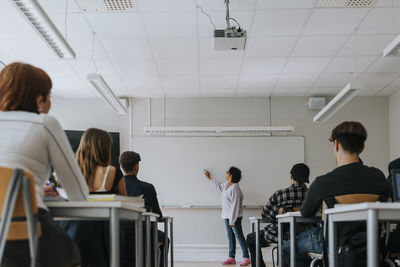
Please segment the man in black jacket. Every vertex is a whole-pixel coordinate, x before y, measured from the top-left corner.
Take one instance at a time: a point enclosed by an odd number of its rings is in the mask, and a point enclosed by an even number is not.
[[[149,183],[141,181],[136,177],[139,171],[139,163],[141,160],[140,156],[138,153],[131,151],[125,151],[120,155],[119,162],[125,179],[127,195],[130,196],[138,196],[143,195],[146,211],[158,214],[162,217],[162,213],[159,204],[156,191],[153,185]],[[165,236],[164,232],[158,230],[158,239],[161,251],[161,259],[163,259],[164,247]],[[164,266],[163,265],[163,260],[160,261],[160,267]]]
[[[357,122],[343,122],[333,129],[329,139],[333,144],[333,152],[337,168],[327,174],[317,177],[308,190],[304,201],[301,207],[301,213],[303,217],[312,217],[320,210],[323,201],[332,197],[341,195],[362,193],[367,194],[378,194],[384,197],[389,196],[389,187],[384,175],[379,169],[363,165],[359,159],[359,154],[363,151],[365,141],[367,137],[367,131],[361,123]],[[306,266],[306,252],[322,253],[321,231],[320,227],[314,227],[308,231],[301,234],[296,237],[296,266]],[[290,242],[286,242],[282,247],[282,255],[287,266],[290,261]],[[350,227],[338,228],[339,233],[348,229]]]

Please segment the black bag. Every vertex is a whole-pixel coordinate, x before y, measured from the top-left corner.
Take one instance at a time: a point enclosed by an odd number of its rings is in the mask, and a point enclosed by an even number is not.
[[[345,235],[340,238],[338,244],[338,266],[345,267],[358,267],[358,266],[362,267],[367,266],[366,251],[366,232],[364,231],[354,233]]]

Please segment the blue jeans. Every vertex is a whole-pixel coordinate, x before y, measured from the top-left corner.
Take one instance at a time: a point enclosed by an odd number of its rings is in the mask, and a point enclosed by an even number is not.
[[[322,228],[318,227],[313,227],[311,229],[296,236],[296,266],[299,267],[307,266],[307,257],[306,253],[311,252],[318,253],[322,253],[322,242],[320,234]],[[286,241],[282,246],[282,255],[284,263],[284,266],[290,266],[290,241]]]
[[[235,237],[236,237],[239,243],[242,250],[243,256],[243,258],[249,258],[248,249],[248,248],[242,229],[242,217],[238,217],[233,227],[230,227],[229,223],[229,219],[224,219],[228,238],[229,242],[229,257],[234,258],[235,258],[236,246],[236,241]]]

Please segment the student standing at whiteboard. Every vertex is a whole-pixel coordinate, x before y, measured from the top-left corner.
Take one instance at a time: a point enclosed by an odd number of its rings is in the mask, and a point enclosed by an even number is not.
[[[221,183],[216,181],[211,178],[209,171],[205,170],[205,176],[210,182],[210,184],[222,193],[222,213],[221,217],[224,219],[229,243],[229,257],[221,263],[224,265],[236,264],[235,258],[236,246],[236,242],[235,237],[238,241],[243,252],[243,259],[240,266],[246,266],[250,264],[250,261],[248,252],[248,248],[242,229],[242,223],[243,209],[242,204],[244,198],[238,183],[241,179],[241,170],[235,167],[231,167],[226,174],[226,182]]]

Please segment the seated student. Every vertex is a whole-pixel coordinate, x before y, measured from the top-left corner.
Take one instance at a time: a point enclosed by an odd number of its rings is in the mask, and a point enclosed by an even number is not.
[[[388,166],[389,175],[388,176],[388,180],[390,191],[390,196],[393,200],[393,185],[392,180],[393,178],[391,174],[393,169],[400,169],[400,158],[399,158],[390,162]]]
[[[400,224],[397,224],[396,228],[390,234],[389,240],[388,247],[390,253],[396,253],[400,252]],[[395,169],[400,169],[400,158],[394,160],[389,163],[388,168],[389,173],[388,180],[390,191],[390,196],[393,200],[393,186],[392,182],[393,178],[391,174],[392,170]]]
[[[153,185],[149,183],[141,181],[136,177],[139,171],[139,163],[141,160],[140,156],[138,153],[131,151],[124,151],[120,156],[119,161],[124,177],[128,196],[138,196],[143,195],[145,204],[146,211],[158,214],[162,217],[162,213],[159,204],[156,191]],[[165,235],[162,231],[158,230],[158,239],[161,251],[161,258],[163,260],[164,252],[164,245]],[[164,263],[161,259],[160,267],[162,267]],[[128,250],[128,248],[125,249]]]
[[[267,203],[263,208],[262,214],[262,218],[266,220],[269,224],[264,229],[259,232],[260,250],[259,249],[260,261],[260,266],[264,267],[265,265],[262,256],[261,247],[266,247],[271,243],[278,243],[278,239],[277,237],[278,233],[276,216],[281,208],[285,211],[290,211],[294,207],[300,207],[305,197],[307,190],[305,183],[309,183],[309,177],[310,171],[307,165],[300,163],[293,166],[290,172],[290,186],[284,189],[278,190],[272,195]],[[256,250],[255,233],[251,233],[247,235],[247,243],[249,247],[251,256],[251,262],[253,267],[256,267]]]
[[[383,196],[382,200],[386,200],[389,193],[388,184],[384,175],[379,169],[363,165],[359,160],[359,154],[363,151],[365,141],[367,138],[367,131],[361,123],[352,121],[347,121],[340,124],[333,129],[329,139],[333,144],[333,151],[335,160],[338,167],[332,171],[324,175],[317,177],[313,183],[311,184],[301,207],[301,214],[305,217],[313,217],[322,205],[323,200],[341,195],[362,193],[367,194],[379,194]],[[322,253],[321,227],[314,227],[307,231],[302,233],[296,237],[296,266],[306,266],[306,252]],[[288,241],[282,245],[282,253],[284,262],[288,267],[290,260],[290,242]],[[342,236],[344,232],[348,233],[354,229],[354,223],[347,223],[338,228],[338,236]]]
[[[23,169],[29,171],[34,175],[38,213],[38,219],[41,225],[41,235],[39,239],[38,262],[41,267],[56,266],[67,267],[81,265],[80,256],[78,248],[52,218],[44,201],[44,196],[57,194],[50,186],[42,187],[49,176],[50,164],[54,167],[69,196],[83,199],[88,195],[88,190],[81,172],[76,162],[67,138],[58,121],[47,114],[51,106],[50,94],[52,86],[51,79],[43,70],[28,64],[20,63],[12,63],[4,68],[0,74],[0,166]],[[1,266],[30,266],[30,258],[28,241],[9,241],[6,245]]]
[[[79,146],[76,153],[77,162],[81,169],[90,191],[90,193],[113,193],[121,195],[126,195],[126,189],[123,177],[118,175],[117,169],[111,165],[111,147],[112,139],[109,133],[103,130],[94,128],[89,128],[84,133],[81,138]],[[109,238],[108,223],[100,221],[68,221],[60,223],[70,236],[77,244],[81,253],[82,261],[83,266],[109,266],[108,248]]]

